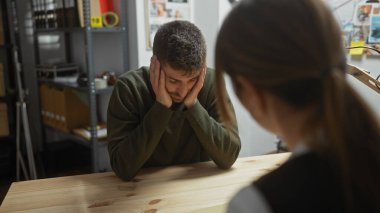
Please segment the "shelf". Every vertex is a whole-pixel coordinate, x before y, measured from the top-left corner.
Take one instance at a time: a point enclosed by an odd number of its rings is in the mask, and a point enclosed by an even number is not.
[[[125,32],[127,28],[123,27],[111,27],[95,28],[82,28],[76,27],[78,28],[56,28],[38,29],[35,31],[38,33],[48,33],[67,32],[85,32],[86,30],[87,29],[88,31],[96,33],[97,32],[102,33],[102,32],[106,33],[110,33],[115,32],[115,33],[120,32]]]
[[[47,126],[45,125],[46,128],[52,131],[65,138],[66,139],[71,140],[76,143],[84,146],[90,148],[92,148],[92,142],[81,137],[71,133],[67,133],[49,126]],[[98,139],[97,146],[98,144],[98,147],[106,146],[107,144],[106,139]]]
[[[8,136],[0,136],[0,140],[7,140],[12,139],[12,136],[10,135],[6,135]]]
[[[45,83],[51,85],[63,88],[70,88],[82,91],[88,91],[88,87],[79,86],[78,83],[60,82],[55,81],[46,79],[39,79],[38,81],[41,83]],[[101,89],[96,89],[96,94],[98,94],[111,93],[113,90],[113,86],[108,86],[107,88]]]
[[[90,28],[90,31],[95,32],[100,32],[98,33],[105,32],[124,32],[126,31],[125,27],[112,27],[106,28],[108,27],[104,27],[102,28]]]
[[[11,45],[7,44],[3,44],[5,45],[0,45],[0,49],[6,49],[11,48]]]

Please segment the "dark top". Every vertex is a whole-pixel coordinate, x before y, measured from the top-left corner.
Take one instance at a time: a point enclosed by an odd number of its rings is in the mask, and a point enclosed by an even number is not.
[[[112,167],[115,173],[124,180],[131,180],[142,167],[163,166],[212,160],[221,168],[230,168],[237,158],[241,147],[236,121],[232,129],[227,129],[220,121],[216,105],[216,98],[214,90],[214,71],[208,68],[203,87],[198,95],[198,100],[195,105],[188,109],[182,107],[169,109],[155,101],[155,95],[150,82],[148,66],[128,72],[119,77],[109,102],[107,127],[108,135],[108,148]]]
[[[344,212],[344,207],[342,186],[335,169],[330,160],[328,160],[312,152],[311,152],[292,158],[277,169],[254,182],[253,187],[255,187],[260,191],[273,212],[322,212],[326,213],[328,212],[335,213]]]

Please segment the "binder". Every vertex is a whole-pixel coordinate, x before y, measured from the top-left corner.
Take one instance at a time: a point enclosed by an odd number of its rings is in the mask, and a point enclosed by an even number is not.
[[[33,0],[34,5],[33,12],[35,24],[35,27],[38,29],[42,28],[41,17],[42,13],[41,15],[41,1],[43,0]]]
[[[9,135],[9,129],[8,116],[7,105],[4,103],[0,103],[0,137],[7,136]]]
[[[3,19],[1,15],[0,16],[0,45],[4,45],[4,30]]]
[[[77,6],[77,2],[74,0],[64,0],[65,13],[66,19],[66,24],[68,28],[78,27],[80,26],[79,21]]]
[[[53,103],[54,105],[54,91],[52,87],[45,84],[42,84],[40,87],[40,94],[41,108],[41,112],[43,123],[48,126],[54,127],[54,118],[53,113],[54,109]]]
[[[56,15],[57,27],[60,28],[65,28],[66,26],[65,15],[64,0],[55,0],[56,6],[55,11]]]
[[[41,0],[40,15],[41,28],[47,28],[49,27],[48,24],[47,7],[47,1],[49,0]]]
[[[46,8],[45,10],[46,22],[47,28],[57,28],[56,10],[56,4],[55,0],[46,0],[45,4]]]
[[[40,92],[41,110],[42,120],[44,124],[48,125],[49,124],[48,111],[48,104],[49,88],[46,84],[42,84],[41,86],[40,84]]]
[[[83,0],[76,0],[77,2],[77,9],[79,21],[79,26],[83,28],[84,26],[84,22],[83,7]]]
[[[107,12],[114,12],[114,5],[113,0],[99,0],[100,4],[100,8],[101,14],[103,14]]]
[[[102,16],[100,5],[100,0],[92,0],[90,6],[90,19],[91,27],[103,27]]]
[[[55,89],[55,95],[56,93],[54,104],[54,124],[55,128],[63,130],[63,131],[67,132],[70,131],[66,129],[66,121],[65,102],[65,93],[67,89],[67,88],[60,89],[56,88]]]
[[[5,95],[5,85],[4,76],[3,65],[4,64],[0,63],[0,97],[4,97]]]

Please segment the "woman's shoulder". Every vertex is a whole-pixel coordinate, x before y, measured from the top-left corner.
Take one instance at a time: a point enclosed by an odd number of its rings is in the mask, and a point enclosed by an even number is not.
[[[257,188],[253,186],[247,186],[243,188],[242,188],[231,200],[228,206],[228,213],[250,213],[254,211],[254,212],[265,213],[270,213],[271,211],[265,199]]]
[[[253,186],[261,192],[270,206],[272,207],[274,212],[283,210],[296,211],[308,211],[311,206],[316,210],[315,212],[321,211],[328,212],[332,209],[339,210],[343,206],[342,187],[338,178],[333,162],[317,153],[313,152],[308,152],[301,155],[296,156],[290,159],[277,169],[262,177],[253,183]]]

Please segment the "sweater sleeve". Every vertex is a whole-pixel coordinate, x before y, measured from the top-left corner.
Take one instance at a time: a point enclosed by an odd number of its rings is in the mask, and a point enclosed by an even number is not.
[[[188,120],[204,149],[215,163],[221,168],[229,169],[236,160],[239,154],[241,146],[240,137],[239,139],[236,119],[235,117],[233,127],[228,128],[220,121],[217,110],[217,106],[215,94],[213,89],[209,89],[209,93],[207,96],[205,107],[198,101],[190,108],[186,111]],[[229,104],[234,116],[235,116],[232,104],[229,100]]]
[[[133,178],[152,154],[159,142],[171,117],[172,111],[159,103],[155,102],[142,119],[139,115],[139,110],[143,107],[138,105],[144,103],[138,98],[142,99],[141,94],[137,94],[126,82],[118,81],[115,87],[109,103],[107,124],[108,138],[108,148],[111,165],[117,176],[124,180],[129,180]]]

